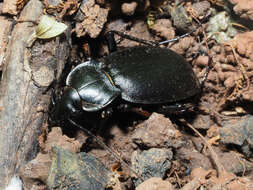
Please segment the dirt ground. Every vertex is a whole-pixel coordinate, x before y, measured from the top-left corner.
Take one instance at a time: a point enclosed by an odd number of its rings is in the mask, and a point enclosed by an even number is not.
[[[71,22],[71,50],[64,76],[78,63],[85,61],[90,57],[95,57],[101,61],[108,53],[107,46],[103,39],[107,31],[116,30],[138,38],[158,42],[171,39],[190,32],[190,34],[176,41],[161,46],[165,48],[169,48],[181,55],[191,64],[196,75],[203,83],[203,88],[194,108],[182,114],[163,115],[154,112],[148,117],[144,117],[135,113],[115,112],[102,125],[95,130],[83,121],[76,121],[84,127],[88,127],[100,142],[81,130],[67,122],[60,125],[53,125],[49,121],[42,126],[42,133],[39,139],[39,150],[37,156],[20,169],[20,174],[25,189],[41,190],[47,188],[52,171],[51,165],[54,159],[55,154],[52,148],[56,145],[75,154],[85,152],[97,158],[113,175],[114,183],[110,182],[103,187],[109,189],[136,189],[140,190],[173,189],[191,190],[196,189],[210,189],[214,190],[223,189],[235,190],[240,189],[253,189],[253,119],[252,115],[253,111],[253,6],[252,0],[204,1],[178,1],[146,0],[126,1],[88,0],[84,1],[72,0],[57,1],[43,0],[44,12],[55,17],[62,22]],[[143,44],[115,35],[119,48],[125,48]],[[102,116],[98,114],[90,119],[93,126],[98,124]],[[55,89],[56,93],[61,92],[66,77],[61,78],[60,85]],[[20,12],[27,1],[18,1],[16,12]],[[71,189],[70,186],[51,188],[54,189]],[[2,10],[7,9],[6,2]]]

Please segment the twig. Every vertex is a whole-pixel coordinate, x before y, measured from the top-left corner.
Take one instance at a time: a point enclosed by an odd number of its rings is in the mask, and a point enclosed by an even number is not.
[[[218,156],[213,149],[206,139],[190,124],[187,122],[186,121],[186,120],[182,118],[181,120],[180,118],[180,121],[190,128],[203,140],[205,144],[208,148],[210,151],[210,155],[213,161],[216,166],[217,171],[217,175],[220,176],[225,172],[225,168],[223,166],[220,162]]]
[[[207,172],[200,174],[201,175],[194,178],[189,182],[183,186],[180,190],[194,190],[199,189],[199,187],[203,184],[203,180],[204,182],[206,177],[207,176],[209,175],[211,171]]]
[[[224,45],[227,45],[231,47],[233,54],[234,57],[236,61],[237,65],[238,65],[244,79],[245,81],[246,79],[246,84],[245,91],[249,89],[250,83],[249,79],[246,73],[246,71],[244,67],[240,61],[239,60],[236,53],[233,45],[229,43],[224,43]]]
[[[72,120],[70,119],[68,119],[71,124],[72,122],[72,124],[80,129],[96,140],[98,144],[99,144],[103,147],[117,159],[122,163],[131,171],[143,182],[144,182],[144,179],[135,171],[119,156],[118,153],[117,153],[109,147],[101,140],[91,132],[87,129],[78,124]]]

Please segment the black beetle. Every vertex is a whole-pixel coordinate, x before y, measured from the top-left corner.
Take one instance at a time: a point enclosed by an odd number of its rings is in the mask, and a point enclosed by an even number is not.
[[[66,86],[63,94],[56,103],[56,117],[62,119],[68,119],[80,115],[85,112],[96,112],[107,109],[118,98],[132,105],[167,105],[174,104],[183,100],[186,100],[200,93],[201,91],[200,83],[191,67],[182,56],[169,49],[162,48],[157,46],[136,46],[113,52],[104,58],[102,63],[93,59],[80,64],[73,69],[68,75],[66,81]],[[112,49],[109,44],[109,50]]]

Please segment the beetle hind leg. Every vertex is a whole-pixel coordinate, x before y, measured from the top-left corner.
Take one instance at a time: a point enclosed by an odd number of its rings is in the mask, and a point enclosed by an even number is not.
[[[144,117],[147,118],[151,115],[151,113],[145,110],[144,110],[140,107],[133,106],[128,104],[119,104],[121,105],[117,106],[117,110],[119,110],[121,112],[132,112]]]
[[[190,103],[187,104],[181,103],[182,104],[178,103],[174,103],[176,104],[168,105],[163,105],[159,108],[158,108],[157,112],[162,114],[169,115],[177,115],[182,114],[186,112],[193,112],[195,107],[194,105]]]

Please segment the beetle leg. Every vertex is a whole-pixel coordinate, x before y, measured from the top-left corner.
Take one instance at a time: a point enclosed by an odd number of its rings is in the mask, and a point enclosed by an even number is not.
[[[51,94],[50,102],[50,106],[52,109],[53,110],[54,110],[56,105],[60,98],[59,96],[58,98],[56,91],[55,92],[56,79],[54,79],[53,83],[52,81],[52,86],[54,86],[50,89],[52,89]],[[50,86],[51,88],[51,85]]]
[[[52,94],[51,99],[51,103],[53,107],[56,105],[56,100],[57,102],[56,98],[57,100],[54,88],[52,88]]]
[[[140,108],[134,107],[131,109],[131,111],[140,115],[148,118],[149,117],[151,116],[151,113],[147,111]]]
[[[158,113],[161,113],[166,115],[175,114],[181,114],[187,111],[187,112],[189,111],[193,111],[194,107],[195,106],[189,103],[190,104],[183,104],[177,103],[175,104],[169,105],[165,105],[161,106],[158,110]]]
[[[143,108],[133,106],[128,104],[119,104],[121,105],[117,106],[117,109],[122,112],[133,112],[139,115],[143,116],[147,118],[151,115],[151,113],[147,111],[142,109]]]
[[[117,49],[117,44],[114,37],[114,33],[112,32],[108,32],[106,35],[106,39],[109,53],[115,52]]]
[[[106,109],[102,111],[101,116],[102,119],[108,118],[112,116],[113,110],[110,106],[109,108],[106,108]]]
[[[58,123],[53,120],[55,120],[54,115],[56,109],[57,103],[58,102],[60,98],[57,96],[56,97],[56,93],[54,87],[52,89],[51,95],[52,93],[50,100],[49,108],[48,112],[49,118],[50,123],[54,124]]]

